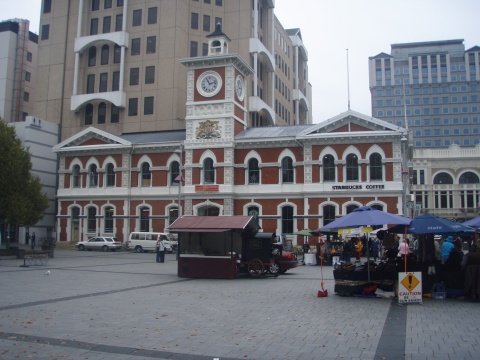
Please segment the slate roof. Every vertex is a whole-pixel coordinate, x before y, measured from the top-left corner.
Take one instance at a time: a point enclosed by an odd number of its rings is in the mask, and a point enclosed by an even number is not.
[[[272,138],[289,137],[294,137],[299,133],[309,128],[313,128],[315,125],[310,124],[310,125],[279,126],[269,127],[255,127],[249,128],[243,131],[235,136],[235,140],[244,139]]]
[[[128,133],[118,136],[121,138],[134,144],[159,143],[173,142],[177,142],[185,140],[186,136],[186,130],[181,130],[164,131],[150,132]]]

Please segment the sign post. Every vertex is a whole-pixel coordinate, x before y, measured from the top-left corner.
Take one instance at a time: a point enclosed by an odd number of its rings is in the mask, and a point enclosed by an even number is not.
[[[401,304],[406,304],[417,303],[422,304],[422,272],[399,272],[398,277],[398,302]]]

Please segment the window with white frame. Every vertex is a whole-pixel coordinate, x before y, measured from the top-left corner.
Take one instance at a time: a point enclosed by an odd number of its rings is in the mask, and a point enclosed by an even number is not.
[[[141,185],[142,187],[146,187],[151,186],[151,176],[152,176],[150,168],[150,164],[146,162],[144,162],[141,166]]]
[[[358,163],[358,159],[357,155],[353,154],[349,154],[346,158],[346,180],[349,181],[358,181],[359,179]]]
[[[260,174],[259,164],[257,159],[255,158],[250,158],[248,162],[248,184],[259,184]]]
[[[81,186],[81,179],[80,166],[78,165],[74,165],[72,171],[72,187],[75,188],[80,188]]]
[[[370,155],[370,181],[379,181],[383,180],[383,170],[382,159],[381,155],[377,153],[374,153]]]
[[[281,163],[282,177],[282,183],[293,183],[294,181],[294,174],[293,161],[291,157],[287,156],[282,159]]]
[[[97,167],[95,164],[91,164],[89,168],[89,186],[92,187],[97,187],[98,185],[98,176]]]
[[[104,232],[107,233],[113,233],[114,227],[114,221],[113,219],[114,211],[113,207],[109,207],[111,206],[104,208],[105,215],[104,213]]]
[[[210,158],[206,158],[203,162],[203,176],[204,184],[214,184],[215,182],[215,170],[213,164],[213,160]]]
[[[328,154],[323,157],[322,161],[323,175],[323,181],[335,181],[336,179],[336,170],[333,155],[329,154]]]
[[[91,206],[92,207],[88,207],[87,212],[87,232],[90,233],[96,233],[96,217],[97,211],[95,207]]]
[[[114,187],[115,185],[115,177],[114,166],[112,163],[108,163],[106,167],[105,178],[106,187]]]

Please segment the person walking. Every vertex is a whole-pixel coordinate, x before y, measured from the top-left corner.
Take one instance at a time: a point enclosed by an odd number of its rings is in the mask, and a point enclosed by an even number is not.
[[[34,250],[36,243],[36,237],[35,232],[33,232],[31,238],[30,237],[31,243],[31,249]]]
[[[161,235],[159,239],[157,240],[156,245],[156,262],[163,263],[164,263],[165,256],[165,252],[166,248],[165,245],[165,241],[164,236]]]

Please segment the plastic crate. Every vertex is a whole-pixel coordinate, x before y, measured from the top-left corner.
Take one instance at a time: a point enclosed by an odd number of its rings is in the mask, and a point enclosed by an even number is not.
[[[441,300],[445,300],[446,296],[446,292],[432,292],[432,295],[433,299]]]

